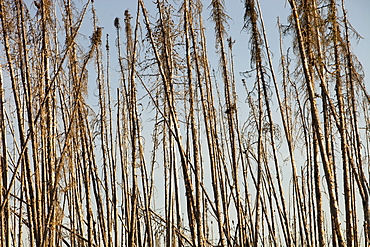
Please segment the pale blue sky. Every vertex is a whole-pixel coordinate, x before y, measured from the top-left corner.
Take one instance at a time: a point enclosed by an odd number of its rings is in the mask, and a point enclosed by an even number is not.
[[[370,0],[352,0],[344,2],[348,11],[348,17],[351,24],[360,34],[363,37],[358,44],[353,40],[352,47],[354,52],[357,56],[362,64],[366,75],[365,84],[370,86],[370,82],[367,77],[370,77],[370,30],[369,26],[370,22]],[[229,34],[236,41],[234,50],[236,63],[236,74],[249,68],[249,58],[248,43],[249,37],[246,33],[242,31],[244,9],[243,8],[243,1],[239,0],[225,0],[226,8],[228,15],[233,19],[229,21],[230,28]],[[279,53],[278,47],[279,41],[278,30],[276,25],[278,16],[282,24],[286,24],[288,15],[290,11],[289,6],[286,0],[262,0],[260,1],[270,46],[274,55],[274,62],[278,61]],[[104,32],[110,34],[111,38],[111,43],[115,38],[115,31],[113,25],[114,18],[119,17],[122,21],[124,12],[127,8],[133,16],[135,15],[137,7],[137,0],[95,0],[95,6],[97,10],[99,21],[99,25],[104,27]],[[213,45],[214,36],[213,35],[213,24],[206,21],[206,25],[209,30],[208,41],[210,45],[208,48],[210,54],[214,53],[215,49]],[[156,15],[156,10],[152,0],[143,0],[150,14]],[[212,0],[203,1],[204,9],[203,18],[207,21],[210,11],[208,7]],[[174,2],[180,5],[181,0],[169,1]],[[285,43],[287,48],[290,44]]]

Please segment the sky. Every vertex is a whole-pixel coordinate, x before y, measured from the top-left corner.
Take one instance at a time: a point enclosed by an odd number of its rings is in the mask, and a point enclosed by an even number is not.
[[[365,84],[370,86],[370,51],[370,0],[352,0],[344,2],[348,12],[348,19],[352,25],[363,38],[358,42],[352,39],[352,48],[355,54],[363,65],[366,77]],[[250,69],[248,43],[249,35],[242,30],[244,10],[242,0],[225,0],[226,9],[227,13],[230,17],[228,34],[235,40],[234,51],[237,77],[240,72]],[[279,34],[277,26],[277,19],[279,16],[281,24],[286,24],[290,10],[289,5],[286,0],[261,0],[260,2],[268,39],[272,53],[274,54],[274,64],[279,60]],[[115,37],[115,32],[113,22],[116,17],[123,19],[124,10],[128,9],[133,17],[136,13],[137,5],[137,0],[95,0],[95,7],[97,11],[100,26],[104,27],[104,32],[109,34]],[[210,54],[215,53],[215,49],[213,45],[214,39],[213,23],[206,21],[206,25],[209,45],[208,50]],[[153,1],[149,0],[144,0],[148,12],[155,16],[156,10]],[[212,0],[203,1],[204,8],[203,19],[207,20],[210,14],[209,6]],[[179,5],[181,1],[177,0],[168,2],[174,2]],[[289,42],[284,45],[289,48]]]
[[[358,43],[352,39],[352,48],[355,54],[364,67],[365,77],[365,84],[369,91],[370,85],[370,30],[369,26],[370,22],[370,0],[352,0],[344,2],[348,11],[348,19],[352,25],[363,38]],[[236,82],[240,84],[242,77],[239,73],[250,69],[250,53],[248,44],[250,35],[243,31],[243,22],[244,8],[243,1],[239,0],[225,0],[227,14],[230,16],[228,34],[235,41],[234,48],[235,68]],[[277,19],[279,16],[281,24],[287,24],[287,18],[290,13],[289,3],[285,0],[260,0],[268,41],[273,55],[273,61],[275,69],[275,73],[279,76],[278,66],[279,58],[279,31],[277,25]],[[111,45],[113,46],[115,38],[115,30],[113,24],[114,19],[117,17],[124,19],[124,12],[127,8],[133,17],[137,9],[137,0],[95,0],[95,6],[99,20],[99,26],[104,27],[104,32],[111,34]],[[207,31],[207,47],[211,64],[213,68],[217,68],[219,59],[215,51],[213,23],[207,20],[210,15],[210,10],[208,7],[212,0],[203,1],[204,9],[203,17]],[[152,0],[143,0],[150,15],[156,15],[157,11]],[[245,101],[246,93],[241,91],[239,97],[240,102]],[[177,4],[174,8],[179,8],[180,0],[168,1]],[[285,49],[291,46],[288,38],[285,44]],[[116,59],[115,54],[111,54],[111,60]],[[240,117],[246,119],[246,114]],[[277,108],[277,103],[273,107]]]

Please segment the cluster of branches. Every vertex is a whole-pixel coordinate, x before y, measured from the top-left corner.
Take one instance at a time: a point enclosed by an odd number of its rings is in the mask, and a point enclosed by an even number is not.
[[[286,26],[277,23],[280,31],[280,78],[276,75],[258,0],[244,0],[244,22],[240,25],[248,36],[251,68],[240,74],[246,78],[237,83],[234,67],[233,40],[228,35],[228,18],[223,0],[212,0],[209,6],[211,22],[215,33],[216,55],[219,59],[217,72],[210,67],[201,0],[178,0],[178,9],[166,0],[154,1],[156,20],[150,15],[143,0],[138,0],[135,16],[125,10],[123,22],[117,17],[112,23],[116,30],[114,49],[110,45],[109,35],[99,25],[93,1],[88,0],[80,8],[71,0],[38,0],[28,6],[21,0],[0,0],[0,27],[2,52],[0,85],[0,246],[328,246],[366,246],[370,244],[369,166],[370,140],[370,97],[366,90],[361,65],[351,51],[350,35],[358,35],[348,21],[343,0],[288,0],[291,12]],[[90,15],[93,22],[92,31],[86,43],[80,27]],[[98,104],[91,102],[88,92],[95,79]],[[116,54],[117,71],[111,71],[110,49]],[[283,49],[285,37],[293,44],[288,50]],[[111,81],[112,73],[118,73],[119,83]]]

